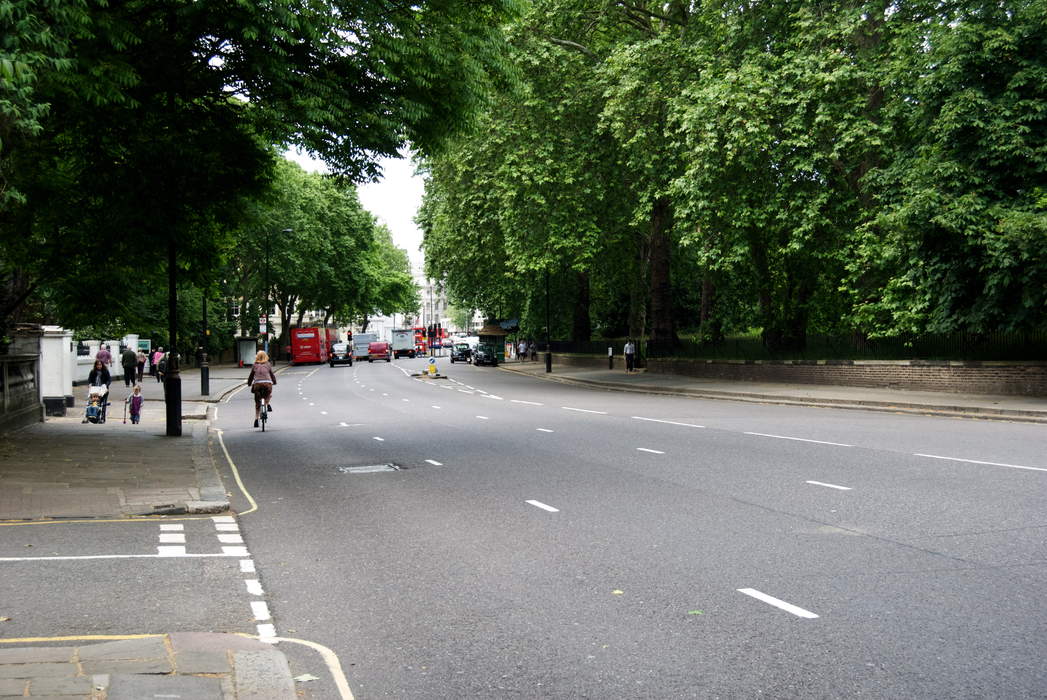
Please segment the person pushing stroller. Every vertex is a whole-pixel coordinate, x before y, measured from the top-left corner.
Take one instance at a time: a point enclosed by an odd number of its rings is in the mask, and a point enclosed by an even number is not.
[[[88,376],[88,400],[83,423],[104,423],[106,419],[108,402],[109,387],[111,383],[111,376],[103,361],[96,359],[93,367]]]

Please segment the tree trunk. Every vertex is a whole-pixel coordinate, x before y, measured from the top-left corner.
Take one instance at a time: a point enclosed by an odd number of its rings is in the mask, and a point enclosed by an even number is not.
[[[650,248],[648,236],[637,236],[638,244],[636,262],[636,268],[631,276],[631,281],[629,293],[629,301],[628,336],[638,342],[646,337],[647,301],[648,276],[650,264]]]
[[[651,217],[650,254],[651,262],[650,285],[651,317],[650,341],[661,346],[674,345],[676,341],[671,282],[671,247],[670,232],[672,228],[672,209],[668,199],[663,197],[656,200],[652,209]]]
[[[592,329],[590,311],[590,282],[588,273],[580,271],[576,273],[576,295],[573,313],[571,338],[574,343],[588,343],[591,339]]]

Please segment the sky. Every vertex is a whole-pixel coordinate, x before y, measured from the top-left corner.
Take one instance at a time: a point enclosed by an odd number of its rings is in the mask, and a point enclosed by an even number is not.
[[[423,256],[420,250],[422,233],[413,220],[421,204],[424,187],[424,179],[414,174],[414,166],[409,157],[399,159],[383,159],[379,161],[383,171],[382,180],[376,183],[359,185],[357,189],[362,205],[390,229],[395,245],[406,250],[409,256],[413,272],[420,273],[423,265]],[[284,156],[312,172],[328,172],[324,163],[310,158],[304,154],[289,152]]]

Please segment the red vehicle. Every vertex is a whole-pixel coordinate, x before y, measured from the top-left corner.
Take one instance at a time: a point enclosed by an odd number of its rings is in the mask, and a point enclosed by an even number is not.
[[[292,364],[323,363],[328,362],[331,346],[336,339],[333,329],[311,327],[313,328],[291,328],[291,352]]]
[[[386,342],[371,342],[368,346],[368,362],[372,362],[377,359],[391,362],[391,355],[390,344]]]

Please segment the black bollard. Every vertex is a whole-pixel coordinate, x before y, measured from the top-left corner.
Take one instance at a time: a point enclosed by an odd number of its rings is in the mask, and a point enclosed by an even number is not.
[[[545,355],[546,373],[551,373],[552,369],[552,353],[548,351]]]
[[[207,353],[202,353],[201,356],[200,370],[201,386],[201,396],[209,396],[209,369],[207,357]]]

